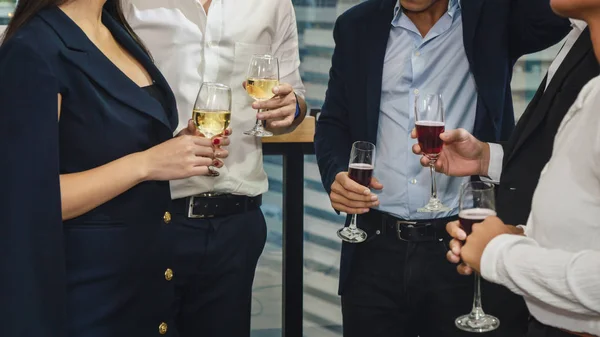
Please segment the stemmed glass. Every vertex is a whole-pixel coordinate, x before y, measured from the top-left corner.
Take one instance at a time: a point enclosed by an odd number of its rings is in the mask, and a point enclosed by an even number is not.
[[[232,95],[230,87],[219,83],[209,83],[207,82],[202,84],[196,99],[193,110],[193,120],[198,130],[206,137],[211,139],[223,134],[225,130],[229,127],[231,118],[231,103]],[[220,176],[219,172],[213,166],[209,166],[209,176]]]
[[[353,144],[350,158],[348,174],[351,179],[361,185],[369,188],[374,168],[374,161],[376,148],[375,145],[369,142],[358,141]],[[357,215],[353,213],[349,226],[338,230],[337,234],[339,238],[347,242],[354,243],[360,243],[365,241],[367,237],[367,233],[357,227]]]
[[[249,96],[256,101],[263,101],[268,100],[274,97],[273,88],[279,85],[279,66],[278,59],[270,55],[254,55],[251,59],[247,73],[246,90]],[[254,127],[250,130],[244,132],[244,134],[259,137],[269,137],[273,135],[273,133],[264,129],[262,120],[257,119]],[[260,109],[256,112],[260,114]]]
[[[461,186],[459,210],[459,215],[460,225],[467,235],[471,234],[472,225],[483,221],[489,216],[496,216],[495,207],[494,185],[492,183],[476,181],[466,183]],[[474,292],[473,307],[471,312],[456,319],[455,324],[459,329],[470,332],[480,333],[492,331],[498,328],[500,324],[499,319],[493,316],[485,314],[482,308],[480,281],[480,275],[475,272],[475,287]]]
[[[444,145],[439,135],[445,131],[445,120],[443,102],[441,95],[437,94],[430,94],[422,96],[416,95],[414,104],[415,122],[418,139],[419,144],[423,153],[430,161],[431,185],[431,195],[428,203],[416,211],[421,212],[446,212],[451,210],[442,204],[437,195],[436,174],[434,165]]]

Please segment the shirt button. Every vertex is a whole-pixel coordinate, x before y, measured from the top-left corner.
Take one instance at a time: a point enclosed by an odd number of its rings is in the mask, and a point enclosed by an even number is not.
[[[213,48],[216,44],[215,43],[211,41],[212,42],[208,42],[208,46],[209,48]]]
[[[414,178],[409,182],[414,185],[417,184],[417,180]]]
[[[167,281],[171,281],[173,277],[173,273],[172,269],[168,268],[167,268],[164,274],[165,278]]]
[[[416,53],[415,51],[415,56],[417,56],[417,57],[421,55],[421,54],[418,50]]]
[[[161,335],[165,335],[167,333],[168,327],[167,323],[163,322],[159,325],[159,332]]]
[[[419,89],[415,89],[414,92],[415,95],[418,95],[419,93]]]
[[[165,224],[169,224],[171,222],[172,218],[171,213],[167,211],[168,212],[165,212],[163,216],[163,220]]]

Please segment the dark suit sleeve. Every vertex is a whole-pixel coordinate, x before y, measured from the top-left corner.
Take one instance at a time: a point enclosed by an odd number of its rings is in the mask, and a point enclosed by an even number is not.
[[[546,0],[512,0],[509,24],[509,28],[511,51],[511,56],[516,59],[524,55],[540,51],[550,47],[561,41],[571,29],[570,21],[555,14],[550,7],[550,1]]]
[[[65,259],[63,242],[58,157],[58,116],[57,101],[58,87],[57,82],[46,62],[33,49],[17,38],[13,38],[0,49],[0,153],[2,157],[0,176],[2,191],[0,195],[0,229],[0,268],[2,272],[0,279],[0,316],[2,336],[19,337],[65,337],[66,303]]]
[[[332,59],[332,66],[330,70],[330,76],[324,104],[319,118],[317,122],[315,140],[315,149],[324,187],[328,193],[335,178],[338,173],[347,170],[348,163],[352,142],[349,127],[350,122],[344,87],[348,84],[343,77],[351,73],[343,68],[346,57],[351,57],[351,55],[345,55],[343,42],[340,38],[340,18],[336,23],[333,34],[336,45],[334,51]]]

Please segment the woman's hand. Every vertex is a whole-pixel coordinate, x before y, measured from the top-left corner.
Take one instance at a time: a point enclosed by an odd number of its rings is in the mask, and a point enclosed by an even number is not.
[[[212,140],[202,137],[187,135],[181,135],[138,154],[140,158],[141,162],[140,166],[143,171],[144,180],[174,180],[186,178],[193,176],[207,175],[209,171],[208,166],[213,166],[222,165],[221,162],[215,159],[215,152]]]

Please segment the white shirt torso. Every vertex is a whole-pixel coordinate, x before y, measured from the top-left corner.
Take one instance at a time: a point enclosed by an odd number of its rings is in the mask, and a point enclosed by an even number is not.
[[[252,196],[262,194],[268,190],[268,180],[262,164],[262,145],[260,139],[242,134],[254,125],[257,112],[251,108],[252,101],[242,87],[250,58],[253,54],[272,54],[279,58],[281,83],[291,83],[298,95],[304,96],[304,88],[300,78],[298,40],[294,8],[290,0],[212,0],[207,15],[199,0],[125,0],[123,5],[127,20],[149,49],[158,67],[166,78],[175,94],[179,115],[179,131],[187,126],[200,87],[203,82],[216,82],[226,84],[232,88],[232,114],[231,127],[233,131],[229,148],[230,156],[224,160],[225,166],[221,168],[219,177],[196,177],[171,182],[171,192],[174,199],[207,192],[228,193]]]
[[[481,262],[483,277],[493,282],[501,284],[524,297],[533,316],[544,324],[577,332],[582,332],[600,336],[600,132],[600,112],[600,76],[585,86],[578,98],[563,120],[555,139],[552,158],[543,170],[533,198],[532,210],[526,229],[526,237],[513,235],[502,235],[492,240],[485,250]]]
[[[574,19],[570,19],[572,26],[571,32],[567,35],[565,43],[556,57],[551,64],[548,70],[545,90],[546,90],[558,69],[568,54],[587,26],[587,22]],[[493,181],[499,181],[502,170],[503,156],[504,155],[502,146],[498,144],[490,144],[490,162],[488,170],[488,177]]]

